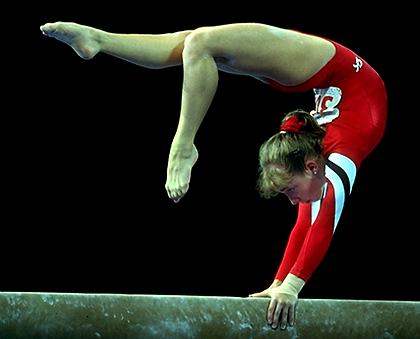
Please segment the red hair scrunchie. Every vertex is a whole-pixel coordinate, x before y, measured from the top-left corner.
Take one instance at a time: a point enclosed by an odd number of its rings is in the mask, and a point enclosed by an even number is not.
[[[301,122],[299,121],[297,116],[295,115],[286,120],[280,127],[280,131],[286,132],[297,133],[300,131],[301,127],[305,125],[305,122]]]

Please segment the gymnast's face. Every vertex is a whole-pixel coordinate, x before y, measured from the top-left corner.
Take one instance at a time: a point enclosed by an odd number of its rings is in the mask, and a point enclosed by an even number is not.
[[[292,179],[290,183],[285,187],[279,190],[279,192],[285,194],[293,205],[300,203],[311,203],[320,200],[322,196],[323,190],[323,186],[326,180],[324,174],[319,171],[318,165],[314,166],[306,166],[306,167],[303,173],[295,174]]]

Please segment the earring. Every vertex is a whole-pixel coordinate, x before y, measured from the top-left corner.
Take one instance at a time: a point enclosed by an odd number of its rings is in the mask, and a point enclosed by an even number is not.
[[[314,171],[313,174],[316,175],[317,175],[317,171]]]

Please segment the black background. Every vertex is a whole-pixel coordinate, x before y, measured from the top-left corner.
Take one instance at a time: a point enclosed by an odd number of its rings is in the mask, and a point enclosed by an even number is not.
[[[417,189],[416,150],[414,140],[418,118],[409,82],[415,71],[407,8],[368,8],[357,2],[348,2],[346,11],[328,5],[309,7],[303,4],[241,5],[228,10],[217,3],[178,4],[152,3],[68,5],[45,2],[27,11],[26,29],[13,37],[21,49],[7,54],[10,61],[3,66],[13,73],[3,97],[13,107],[6,110],[11,122],[6,127],[3,231],[1,251],[3,265],[0,290],[8,291],[76,292],[245,296],[268,287],[274,276],[295,218],[295,209],[283,196],[269,201],[260,198],[255,190],[258,146],[276,131],[283,113],[298,107],[312,109],[313,93],[293,94],[280,93],[253,79],[221,73],[218,92],[195,140],[201,157],[193,169],[190,191],[178,205],[170,201],[164,189],[167,156],[178,119],[182,81],[182,67],[150,71],[102,53],[90,61],[82,60],[66,45],[42,35],[38,27],[45,22],[72,21],[119,33],[164,33],[204,26],[236,22],[261,22],[327,36],[351,48],[371,64],[382,76],[388,89],[389,101],[388,127],[383,141],[362,166],[327,255],[301,293],[301,298],[326,298],[419,300],[417,221],[415,193]],[[399,18],[404,24],[394,24]]]

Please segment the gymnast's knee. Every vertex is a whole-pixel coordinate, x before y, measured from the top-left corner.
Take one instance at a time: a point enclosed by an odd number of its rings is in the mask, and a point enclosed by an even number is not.
[[[207,27],[203,27],[193,30],[185,39],[183,54],[184,61],[186,57],[189,59],[198,58],[207,55],[211,55],[210,42],[211,37],[212,33],[211,29]]]

